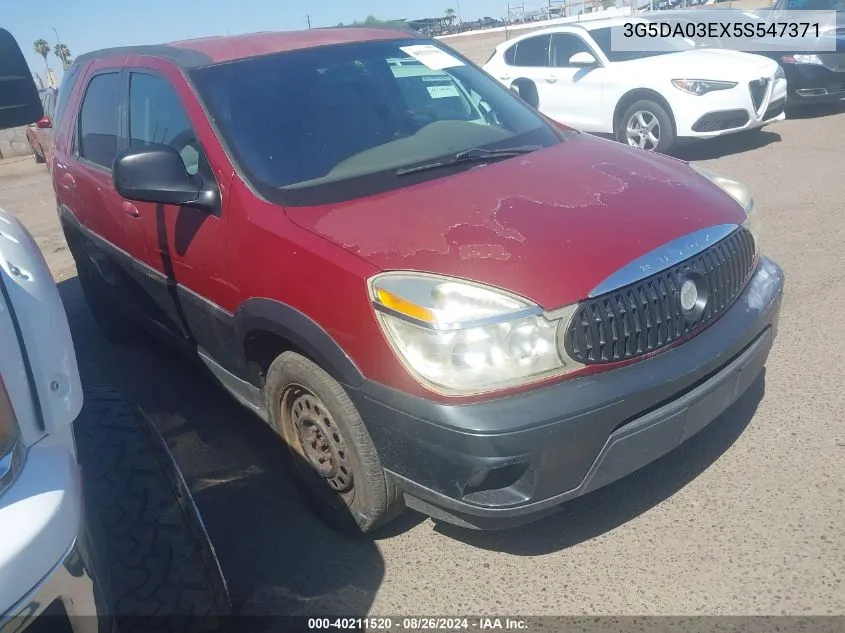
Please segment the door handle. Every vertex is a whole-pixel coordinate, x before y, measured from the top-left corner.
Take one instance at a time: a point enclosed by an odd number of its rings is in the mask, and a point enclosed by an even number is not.
[[[546,77],[545,79],[546,83],[555,83],[557,82],[557,78],[555,77]]]
[[[124,212],[128,215],[136,218],[140,217],[140,212],[136,206],[130,202],[124,201],[121,206]]]
[[[499,76],[499,79],[503,81],[506,81],[510,79],[510,77],[509,75],[505,75],[503,76]]]
[[[76,187],[76,183],[75,179],[72,175],[68,173],[63,173],[59,180],[59,183],[61,187],[67,190],[74,190]]]

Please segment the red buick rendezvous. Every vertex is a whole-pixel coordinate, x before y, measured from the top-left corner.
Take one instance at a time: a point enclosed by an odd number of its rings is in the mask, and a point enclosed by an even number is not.
[[[269,424],[286,443],[300,488],[322,517],[337,527],[370,532],[408,506],[439,519],[474,528],[497,528],[535,519],[573,498],[617,480],[668,452],[723,413],[759,375],[775,338],[783,284],[779,266],[759,254],[752,197],[742,184],[684,162],[588,136],[549,121],[456,52],[436,41],[393,30],[333,28],[227,37],[101,51],[80,56],[66,75],[56,113],[52,173],[62,225],[93,315],[110,340],[127,341],[141,324],[197,354],[227,391]]]

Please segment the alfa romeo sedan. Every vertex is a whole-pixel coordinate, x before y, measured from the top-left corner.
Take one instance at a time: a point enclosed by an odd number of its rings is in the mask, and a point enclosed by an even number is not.
[[[625,37],[627,25],[649,25],[650,21],[640,18],[613,18],[542,29],[500,44],[484,67],[487,72],[553,119],[588,132],[613,135],[618,141],[651,151],[666,152],[681,138],[706,139],[749,130],[754,130],[783,119],[787,85],[783,70],[776,61],[757,55],[737,51],[698,49],[693,42],[680,37]]]
[[[475,528],[498,528],[533,520],[575,497],[618,479],[668,452],[722,414],[760,374],[776,334],[783,282],[779,267],[759,252],[757,214],[750,192],[741,183],[684,162],[580,133],[550,120],[460,55],[438,42],[391,29],[334,28],[225,37],[95,52],[78,57],[67,74],[56,113],[53,176],[61,221],[89,307],[106,336],[117,342],[131,340],[141,324],[199,357],[226,390],[270,425],[289,449],[289,465],[306,499],[330,525],[361,532],[373,531],[407,506],[444,521]]]

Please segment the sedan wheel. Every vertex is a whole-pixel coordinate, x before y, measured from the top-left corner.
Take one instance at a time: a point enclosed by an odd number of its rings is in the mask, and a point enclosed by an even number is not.
[[[621,114],[614,127],[614,133],[616,140],[627,145],[648,151],[665,153],[675,144],[675,137],[676,133],[672,116],[663,105],[653,100],[647,99],[641,99],[629,105]]]
[[[654,151],[659,145],[661,130],[658,118],[653,113],[643,110],[639,110],[631,115],[627,122],[626,129],[626,138],[629,145],[650,151]]]

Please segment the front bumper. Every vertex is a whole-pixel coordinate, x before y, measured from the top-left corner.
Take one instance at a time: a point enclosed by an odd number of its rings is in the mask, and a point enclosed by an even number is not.
[[[819,65],[801,64],[784,65],[787,74],[789,90],[787,104],[793,106],[804,104],[823,103],[829,103],[845,100],[845,70],[839,71],[833,71]]]
[[[68,616],[76,633],[100,631],[103,620],[95,616],[104,608],[97,583],[101,581],[99,570],[95,565],[94,551],[89,523],[84,519],[82,494],[78,467],[72,454],[62,444],[44,445],[37,444],[29,450],[26,463],[15,482],[0,498],[0,632],[7,633],[24,630],[40,616],[60,603]]]
[[[385,467],[402,485],[409,506],[437,518],[471,528],[490,529],[522,524],[554,511],[559,504],[608,484],[663,456],[718,417],[753,383],[762,370],[776,334],[783,287],[783,271],[764,257],[741,297],[718,321],[684,344],[628,366],[567,381],[514,396],[468,405],[445,405],[413,397],[371,382],[349,392],[367,426]]]
[[[763,127],[785,118],[783,109],[787,96],[787,81],[783,78],[772,81],[759,108],[754,107],[748,87],[741,84],[729,90],[717,91],[701,96],[673,94],[672,108],[676,123],[676,135],[681,138],[693,138],[706,139]]]

